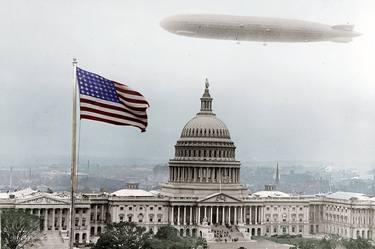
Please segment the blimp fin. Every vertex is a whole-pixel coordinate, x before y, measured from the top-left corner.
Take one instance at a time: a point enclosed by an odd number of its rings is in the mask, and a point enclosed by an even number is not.
[[[353,31],[354,25],[336,25],[332,26],[333,29],[345,31]]]
[[[338,37],[331,39],[332,42],[343,43],[347,43],[352,41],[352,38],[350,37]]]

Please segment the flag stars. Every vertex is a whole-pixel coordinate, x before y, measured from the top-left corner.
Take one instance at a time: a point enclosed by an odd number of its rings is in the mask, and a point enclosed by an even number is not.
[[[119,99],[118,99],[115,87],[113,82],[95,74],[87,72],[77,67],[77,76],[80,94],[86,95],[98,98],[105,100],[119,103]]]

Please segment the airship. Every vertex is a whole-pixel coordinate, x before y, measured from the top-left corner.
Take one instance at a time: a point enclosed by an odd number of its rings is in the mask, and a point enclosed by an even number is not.
[[[312,42],[327,41],[345,43],[352,41],[352,38],[361,35],[360,33],[353,31],[354,25],[343,24],[330,26],[325,24],[300,20],[277,18],[246,16],[220,15],[214,14],[195,14],[191,15],[176,15],[168,17],[162,20],[160,24],[164,29],[174,34],[188,37],[240,41],[278,42]]]

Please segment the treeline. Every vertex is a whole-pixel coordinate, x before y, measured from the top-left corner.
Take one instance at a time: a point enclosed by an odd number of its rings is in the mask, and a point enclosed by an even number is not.
[[[137,225],[132,222],[122,222],[116,223],[108,224],[104,233],[100,237],[97,242],[91,249],[188,249],[201,247],[202,248],[207,248],[207,242],[201,238],[185,237],[180,237],[176,228],[170,225],[160,227],[155,235],[151,232],[146,232],[145,228]]]

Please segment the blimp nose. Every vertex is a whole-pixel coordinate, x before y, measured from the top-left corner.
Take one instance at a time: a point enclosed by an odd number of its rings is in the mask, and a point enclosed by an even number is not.
[[[165,18],[160,22],[160,26],[166,30],[170,32],[176,31],[175,30],[175,22],[173,17],[168,17],[166,18]]]

